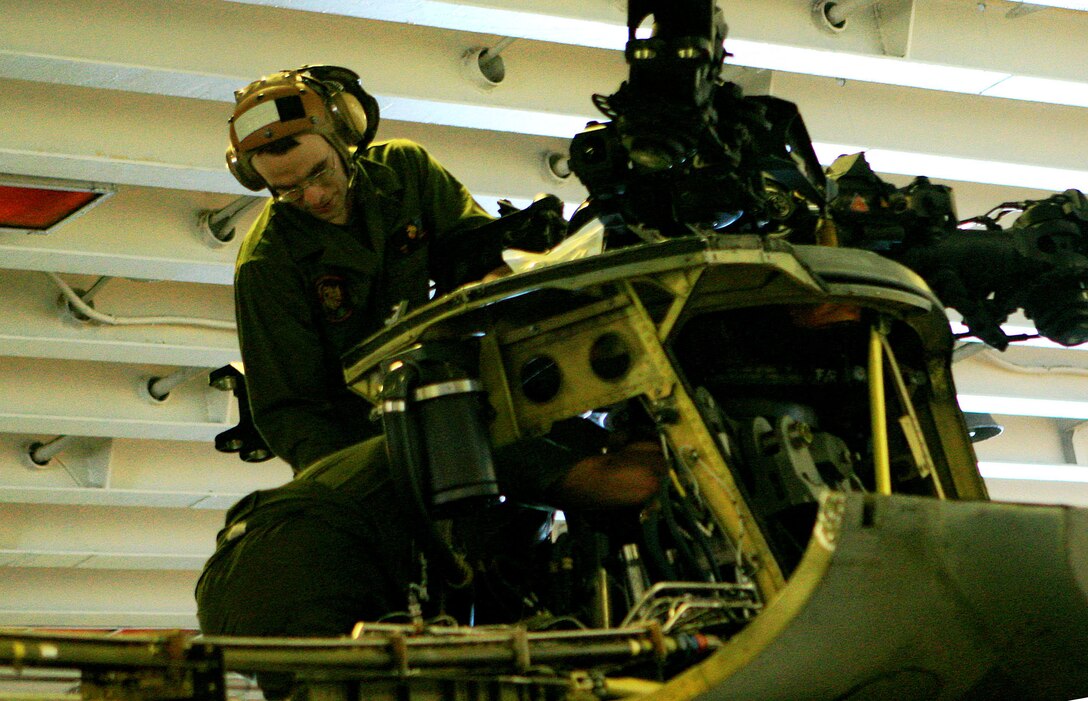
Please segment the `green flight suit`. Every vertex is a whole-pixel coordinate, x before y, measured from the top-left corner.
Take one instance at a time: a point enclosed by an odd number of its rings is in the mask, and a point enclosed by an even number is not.
[[[237,261],[235,291],[239,336],[253,421],[270,448],[297,471],[318,459],[378,433],[381,429],[369,420],[370,405],[345,387],[340,355],[377,330],[403,300],[411,309],[428,301],[430,281],[444,261],[431,259],[435,242],[458,235],[492,220],[462,185],[417,144],[402,139],[373,144],[357,155],[352,222],[343,227],[324,222],[290,205],[270,203],[244,239]],[[474,273],[480,276],[502,264],[496,259],[475,261]]]
[[[403,503],[394,484],[383,437],[372,438],[320,459],[281,487],[251,493],[230,508],[215,548],[194,588],[200,626],[205,635],[296,637],[342,637],[359,621],[375,621],[406,608],[409,582],[419,581],[419,563],[414,558],[413,540],[418,533],[411,510]],[[547,553],[538,548],[540,528],[550,518],[544,512],[518,508],[513,501],[474,513],[457,524],[459,549],[468,547],[473,555],[465,559],[478,565],[474,585],[460,595],[472,594],[480,621],[519,620],[525,600],[516,586],[508,592],[511,580],[524,584],[545,575],[531,565]],[[514,499],[547,500],[571,464],[591,449],[584,445],[579,452],[541,437],[499,449],[495,457],[501,475],[516,477],[507,491]],[[290,693],[292,674],[265,674],[257,676],[267,699],[282,699]],[[443,582],[439,570],[430,573],[433,601],[442,601]],[[502,578],[493,577],[501,563]]]
[[[274,452],[292,465],[297,477],[281,487],[251,493],[230,509],[214,555],[207,561],[195,591],[201,628],[206,634],[260,636],[341,636],[360,620],[376,620],[407,605],[407,584],[419,578],[419,564],[412,555],[418,524],[399,493],[379,426],[369,421],[370,404],[346,388],[339,357],[378,328],[402,299],[412,308],[429,300],[428,279],[447,280],[451,262],[434,255],[435,242],[448,241],[491,220],[460,184],[414,143],[396,140],[371,147],[358,157],[353,222],[345,227],[325,223],[292,206],[269,204],[244,240],[238,259],[235,289],[240,340],[254,422]],[[550,504],[564,476],[579,458],[599,452],[603,438],[558,430],[556,438],[526,438],[495,451],[495,462],[507,503],[460,518],[451,536],[478,569],[472,595],[477,614],[493,620],[518,620],[526,601],[510,583],[519,576],[532,581],[541,524],[551,520],[548,512],[521,507],[521,503]],[[497,246],[493,253],[455,268],[470,281],[501,265]],[[289,693],[290,675],[262,675],[268,699]]]

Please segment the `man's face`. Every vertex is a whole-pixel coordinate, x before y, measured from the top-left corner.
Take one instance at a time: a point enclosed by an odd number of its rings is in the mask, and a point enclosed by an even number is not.
[[[346,224],[350,215],[349,178],[337,153],[323,137],[315,134],[303,134],[296,137],[299,145],[282,154],[260,153],[252,158],[252,167],[266,181],[275,196],[289,198],[290,204],[324,221],[335,224]]]

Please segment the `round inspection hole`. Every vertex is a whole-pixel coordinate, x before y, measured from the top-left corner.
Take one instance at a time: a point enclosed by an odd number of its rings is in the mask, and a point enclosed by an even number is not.
[[[626,341],[618,334],[610,332],[602,335],[592,344],[589,354],[589,363],[594,373],[600,378],[607,381],[620,379],[627,374],[631,367],[632,361],[631,353]]]
[[[519,370],[519,379],[522,391],[527,398],[536,403],[544,403],[550,401],[558,394],[562,380],[561,373],[558,365],[554,359],[547,355],[533,356],[524,362]]]

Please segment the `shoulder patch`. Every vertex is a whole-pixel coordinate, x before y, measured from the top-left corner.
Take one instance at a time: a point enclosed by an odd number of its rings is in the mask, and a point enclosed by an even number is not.
[[[389,247],[397,251],[402,255],[407,255],[417,250],[427,243],[428,233],[422,226],[422,221],[419,219],[408,223],[391,235],[389,239]]]
[[[335,275],[323,275],[317,279],[315,284],[317,297],[328,321],[334,323],[343,321],[350,317],[354,310],[350,295],[347,281],[343,276]]]

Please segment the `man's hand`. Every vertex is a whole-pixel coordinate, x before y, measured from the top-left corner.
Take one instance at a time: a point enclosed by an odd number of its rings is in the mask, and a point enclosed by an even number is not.
[[[647,441],[636,441],[598,455],[592,455],[577,462],[559,485],[555,501],[560,508],[599,508],[633,506],[641,505],[656,495],[667,472],[667,465],[659,444]]]
[[[504,264],[489,272],[481,278],[480,282],[490,282],[513,274],[513,270],[508,265]]]

